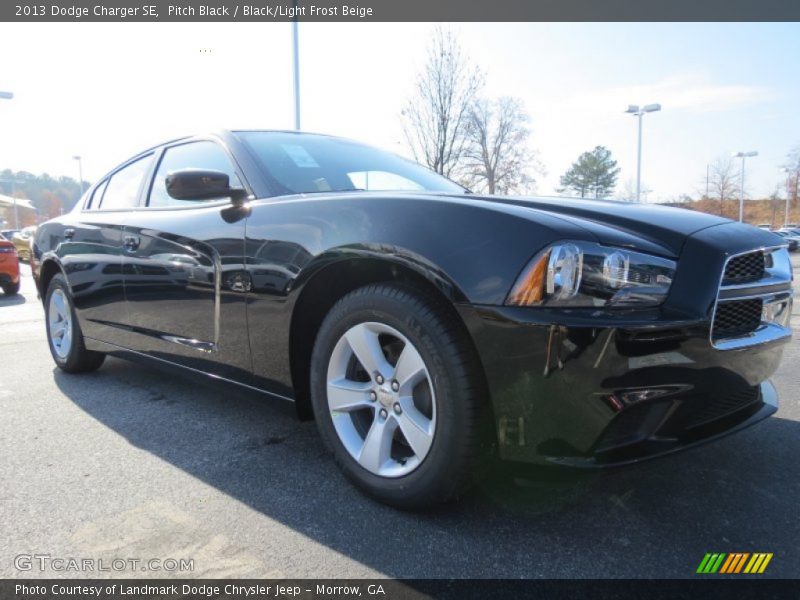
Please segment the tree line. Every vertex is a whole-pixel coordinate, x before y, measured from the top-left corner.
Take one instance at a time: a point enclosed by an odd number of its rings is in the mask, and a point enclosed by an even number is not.
[[[83,191],[78,181],[66,176],[53,177],[48,174],[36,175],[26,171],[13,171],[9,169],[0,171],[0,193],[9,196],[29,200],[37,210],[40,219],[49,219],[68,211],[75,205],[88,185],[85,181]]]

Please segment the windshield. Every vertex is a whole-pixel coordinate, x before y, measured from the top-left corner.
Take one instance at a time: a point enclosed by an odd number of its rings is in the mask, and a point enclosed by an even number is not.
[[[257,158],[278,194],[317,193],[339,191],[426,191],[464,193],[464,188],[413,162],[396,155],[343,139],[319,135],[284,132],[272,132],[252,131],[248,132],[237,132],[238,137],[245,143]]]

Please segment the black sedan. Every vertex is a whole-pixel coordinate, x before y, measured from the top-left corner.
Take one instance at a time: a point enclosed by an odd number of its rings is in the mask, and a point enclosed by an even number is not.
[[[776,411],[777,397],[767,378],[775,371],[790,333],[792,271],[784,240],[772,233],[714,216],[678,209],[595,200],[481,197],[405,159],[343,139],[290,132],[238,131],[176,140],[138,154],[96,182],[71,213],[43,224],[36,233],[31,266],[45,307],[49,348],[58,367],[71,373],[97,369],[108,354],[171,367],[248,387],[295,405],[300,418],[312,418],[345,474],[369,495],[396,506],[412,509],[452,498],[469,485],[489,457],[579,467],[620,465],[679,450],[751,425]]]

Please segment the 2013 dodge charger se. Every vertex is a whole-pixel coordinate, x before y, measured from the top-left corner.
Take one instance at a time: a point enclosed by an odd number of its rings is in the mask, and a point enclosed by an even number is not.
[[[320,433],[346,475],[375,499],[410,509],[450,499],[472,480],[479,462],[494,452],[502,459],[591,467],[623,464],[675,451],[751,425],[776,411],[777,396],[769,381],[790,336],[792,270],[784,241],[771,233],[714,216],[681,209],[573,199],[481,197],[405,159],[343,139],[319,135],[269,131],[238,131],[176,140],[136,155],[94,184],[71,213],[43,224],[36,233],[31,263],[45,310],[49,346],[57,366],[70,373],[99,368],[107,354],[186,369],[294,402],[301,418],[315,417]]]

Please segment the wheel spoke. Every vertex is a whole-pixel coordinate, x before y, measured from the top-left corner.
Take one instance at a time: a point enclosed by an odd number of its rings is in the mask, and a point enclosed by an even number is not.
[[[401,353],[396,365],[394,377],[400,385],[399,393],[410,395],[413,388],[427,373],[425,365],[421,356],[417,350],[410,344],[406,344]]]
[[[60,346],[65,353],[68,352],[71,344],[71,336],[72,338],[71,328],[67,325],[65,328],[63,336],[61,337]]]
[[[51,324],[51,337],[55,339],[56,338],[61,338],[65,333],[66,329],[66,325],[64,321],[59,321],[54,324]]]
[[[58,292],[55,292],[52,297],[55,308],[57,313],[62,320],[66,319],[67,311],[65,306],[63,294]]]
[[[433,440],[433,423],[414,406],[413,399],[409,397],[401,398],[400,403],[403,409],[402,414],[396,416],[401,432],[411,448],[418,457],[423,458],[429,450]]]
[[[328,382],[327,391],[328,403],[331,411],[338,412],[345,412],[373,406],[373,403],[369,401],[369,392],[371,388],[371,382],[356,382],[342,378],[337,380]]]
[[[51,296],[47,313],[51,342],[52,347],[59,357],[64,358],[69,354],[71,348],[72,336],[72,323],[69,299],[61,289],[56,289]]]
[[[358,457],[358,461],[364,468],[376,473],[380,471],[381,467],[389,461],[394,430],[396,429],[396,422],[391,419],[386,420],[376,417],[371,426],[364,441],[364,444]]]
[[[347,342],[358,360],[371,377],[376,372],[381,373],[384,377],[388,377],[392,370],[384,355],[378,339],[378,334],[369,329],[366,324],[361,324],[350,329],[346,334]]]

